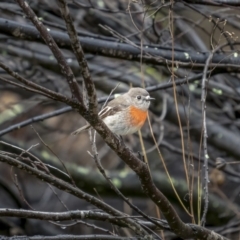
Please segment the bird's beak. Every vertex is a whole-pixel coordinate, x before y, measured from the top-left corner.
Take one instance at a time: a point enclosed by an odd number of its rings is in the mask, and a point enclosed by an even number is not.
[[[156,99],[154,98],[150,98],[152,97],[148,96],[144,99],[147,101],[151,101]]]

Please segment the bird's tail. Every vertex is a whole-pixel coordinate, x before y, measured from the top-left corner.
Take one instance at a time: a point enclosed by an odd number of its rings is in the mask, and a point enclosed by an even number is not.
[[[91,126],[90,125],[86,125],[82,127],[71,133],[71,135],[77,135],[82,132],[89,129]]]

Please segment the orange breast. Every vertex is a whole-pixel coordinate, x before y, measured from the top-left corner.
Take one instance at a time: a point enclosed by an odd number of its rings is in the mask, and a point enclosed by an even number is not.
[[[136,126],[136,125],[138,126],[142,126],[144,123],[147,117],[147,113],[148,115],[147,111],[145,111],[138,109],[134,107],[130,107],[131,123]]]

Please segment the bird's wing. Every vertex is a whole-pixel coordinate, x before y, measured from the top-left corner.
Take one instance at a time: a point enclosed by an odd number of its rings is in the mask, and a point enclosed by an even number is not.
[[[108,105],[101,110],[98,115],[102,120],[107,117],[113,115],[117,112],[122,111],[130,106],[127,104],[126,100],[123,96],[123,95],[109,102]],[[88,124],[80,128],[72,133],[74,135],[76,135],[80,133],[85,130],[89,129],[92,126]]]
[[[128,107],[128,105],[126,104],[120,103],[116,105],[114,104],[110,104],[113,102],[111,102],[99,112],[99,116],[102,120],[103,119],[109,116],[113,115],[118,112],[122,111]]]

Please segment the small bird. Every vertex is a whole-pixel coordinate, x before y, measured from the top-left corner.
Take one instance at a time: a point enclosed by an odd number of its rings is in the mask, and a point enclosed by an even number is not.
[[[114,99],[108,103],[106,107],[105,107],[99,112],[99,116],[108,127],[113,133],[121,136],[125,135],[132,134],[138,131],[144,124],[148,114],[148,110],[150,105],[150,101],[154,100],[154,98],[151,98],[146,90],[142,88],[131,88],[128,92]],[[87,129],[91,128],[91,124],[88,124],[71,133],[74,135],[76,135]]]

